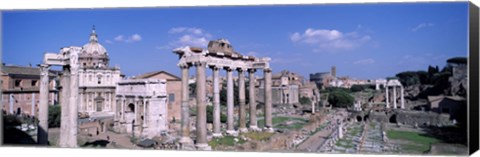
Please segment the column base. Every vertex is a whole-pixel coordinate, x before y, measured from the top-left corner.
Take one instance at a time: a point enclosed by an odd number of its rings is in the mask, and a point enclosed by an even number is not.
[[[239,128],[239,132],[242,133],[248,132],[248,129],[246,128]]]
[[[258,126],[254,125],[256,126],[251,126],[248,128],[252,131],[261,131],[260,127],[259,129]]]
[[[212,136],[215,138],[223,137],[223,134],[221,133],[212,133]]]
[[[272,133],[274,132],[274,129],[272,128],[265,127],[263,130],[267,132]]]
[[[189,137],[181,137],[178,142],[184,145],[189,144],[193,145],[193,140]]]
[[[234,136],[238,136],[238,132],[234,130],[228,130],[225,132],[229,135]]]
[[[208,150],[212,150],[212,149],[208,144],[204,143],[198,143],[200,144],[195,144],[195,146],[197,149],[198,150],[205,150],[203,151]]]

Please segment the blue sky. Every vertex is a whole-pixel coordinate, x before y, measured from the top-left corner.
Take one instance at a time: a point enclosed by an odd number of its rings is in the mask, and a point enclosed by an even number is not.
[[[180,70],[176,65],[179,58],[170,51],[177,47],[188,45],[205,47],[210,39],[226,38],[231,42],[235,50],[243,54],[272,58],[271,65],[275,73],[285,69],[301,74],[307,78],[310,73],[329,71],[334,64],[337,68],[337,76],[347,76],[360,79],[373,79],[392,76],[401,71],[414,70],[426,70],[428,65],[436,65],[443,67],[448,57],[467,56],[468,3],[464,2],[454,3],[342,4],[272,6],[198,7],[110,9],[42,10],[4,11],[2,21],[3,43],[3,61],[8,64],[20,65],[37,64],[41,62],[43,52],[58,52],[61,47],[72,46],[82,46],[87,43],[93,25],[95,24],[100,43],[107,49],[110,56],[110,66],[119,65],[123,74],[130,76],[158,70],[165,70],[179,76]]]

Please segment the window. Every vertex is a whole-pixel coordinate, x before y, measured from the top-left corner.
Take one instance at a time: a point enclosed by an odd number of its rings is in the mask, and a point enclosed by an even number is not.
[[[32,87],[36,86],[37,82],[37,80],[33,80],[32,79],[31,84]]]
[[[174,102],[175,100],[175,94],[174,93],[170,93],[169,96],[169,102]]]
[[[15,87],[20,87],[21,85],[22,80],[15,80]]]
[[[98,77],[98,79],[97,83],[100,84],[101,84],[101,77]]]

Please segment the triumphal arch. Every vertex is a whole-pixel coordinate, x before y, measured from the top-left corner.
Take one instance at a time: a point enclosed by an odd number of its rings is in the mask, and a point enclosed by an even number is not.
[[[179,61],[178,65],[182,72],[182,76],[181,133],[180,143],[183,145],[193,144],[190,134],[189,121],[189,92],[188,80],[190,67],[196,67],[196,108],[197,112],[196,123],[196,140],[195,147],[200,150],[204,150],[209,149],[207,137],[206,86],[206,68],[212,69],[213,77],[213,104],[214,108],[213,117],[213,127],[212,136],[216,137],[222,136],[220,118],[220,104],[219,71],[224,69],[227,73],[227,126],[226,133],[230,135],[235,135],[239,132],[256,131],[261,130],[257,125],[255,91],[255,73],[258,69],[263,70],[265,82],[264,87],[265,92],[264,103],[265,126],[262,130],[266,131],[273,132],[272,123],[272,110],[271,69],[269,65],[270,58],[259,58],[252,56],[246,56],[234,51],[232,46],[226,39],[220,39],[215,41],[210,41],[208,45],[208,49],[197,48],[188,46],[175,49],[173,52],[179,56]],[[246,71],[249,75],[249,114],[250,124],[247,130],[246,121],[245,80],[245,75]],[[234,89],[233,74],[234,70],[238,72],[238,84],[239,102],[234,102]],[[234,126],[234,103],[239,103],[238,132]]]

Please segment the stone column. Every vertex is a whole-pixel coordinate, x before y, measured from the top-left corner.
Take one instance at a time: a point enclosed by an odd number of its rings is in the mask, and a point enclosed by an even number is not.
[[[396,86],[393,86],[393,101],[394,109],[397,109],[397,97]]]
[[[386,108],[389,108],[389,95],[388,88],[390,87],[386,86],[385,85],[386,93]]]
[[[40,86],[39,105],[39,114],[38,112],[39,125],[37,131],[37,140],[38,144],[45,145],[49,144],[48,143],[48,102],[49,84],[49,80],[48,76],[49,66],[45,64],[41,64],[40,67],[41,78],[39,88]],[[34,109],[34,101],[32,101],[32,105]],[[34,116],[34,112],[32,112],[32,116]],[[34,97],[32,97],[32,100],[34,100]],[[32,111],[34,110],[33,108]]]
[[[221,131],[221,116],[220,99],[219,80],[219,68],[217,67],[212,67],[213,73],[213,90],[214,96],[213,103],[214,107],[213,116],[213,131],[212,135],[215,137],[220,137],[222,136]]]
[[[207,119],[206,112],[206,63],[204,62],[198,62],[196,65],[196,84],[197,114],[196,131],[197,133],[196,142],[195,146],[200,150],[204,150],[208,148],[207,139],[207,127],[206,123]]]
[[[121,122],[125,122],[125,110],[126,106],[125,108],[126,99],[125,101],[125,96],[122,96],[120,100],[121,102],[120,101],[121,107]]]
[[[343,123],[340,123],[338,126],[338,137],[339,139],[343,138]]]
[[[147,112],[146,103],[146,99],[144,96],[143,101],[143,126],[144,128],[147,127]]]
[[[404,90],[403,86],[399,86],[401,87],[401,94],[400,92],[401,96],[401,108],[404,109],[405,108],[404,103]]]
[[[249,94],[250,112],[250,127],[249,125],[250,130],[254,130],[255,131],[259,130],[258,126],[257,126],[256,107],[256,103],[255,96],[256,98],[255,89],[255,69],[250,69],[248,70],[249,74]]]
[[[315,103],[313,99],[311,99],[312,113],[313,115],[315,112]]]
[[[271,77],[271,71],[273,71],[269,68],[265,68],[267,69],[264,69],[264,82],[265,88],[264,86],[265,92],[265,110],[264,108],[265,112],[265,130],[269,132],[273,132],[272,119],[272,100]]]
[[[227,134],[234,135],[236,134],[236,131],[234,129],[234,91],[233,76],[233,72],[231,68],[227,68],[226,71],[227,69]]]
[[[245,78],[244,69],[238,69],[238,80],[239,106],[239,131],[242,132],[247,132],[248,130],[246,126],[246,112],[245,108],[246,103],[245,96]]]
[[[134,99],[134,107],[135,121],[134,126],[136,127],[140,124],[139,121],[140,117],[139,110],[138,96],[135,96]]]
[[[70,130],[69,124],[70,125],[69,119],[70,115],[69,113],[70,109],[69,109],[71,105],[69,100],[70,96],[70,69],[65,66],[63,68],[63,72],[61,78],[61,85],[62,87],[60,104],[61,106],[61,118],[59,144],[60,147],[68,147],[68,143]]]
[[[9,113],[12,114],[13,114],[13,104],[15,100],[14,101],[14,97],[12,93],[10,93],[9,98]]]
[[[67,146],[70,148],[75,148],[77,147],[78,119],[78,108],[79,96],[78,98],[79,92],[79,76],[78,74],[79,66],[75,60],[78,57],[70,57],[71,62],[70,65],[70,87],[69,85],[70,94],[69,105],[71,106],[69,109],[69,115],[70,113],[69,120],[69,128],[70,126],[69,134],[70,138],[69,138]],[[75,51],[74,53],[73,51],[71,55],[75,55]]]
[[[187,64],[183,64],[178,66],[181,68],[182,75],[181,82],[182,80],[181,87],[181,136],[182,136],[179,141],[182,145],[182,149],[186,149],[185,148],[184,146],[193,144],[193,140],[190,137],[190,126],[189,99],[189,85],[188,83],[189,67]]]

